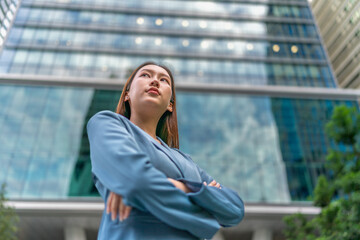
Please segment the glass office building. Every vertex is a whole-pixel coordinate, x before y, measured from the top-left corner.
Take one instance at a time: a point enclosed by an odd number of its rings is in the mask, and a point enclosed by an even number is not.
[[[332,0],[328,1],[322,0],[311,0],[312,9],[315,18],[326,48],[335,74],[340,87],[345,88],[359,88],[360,82],[360,69],[359,65],[360,59],[360,0],[342,1],[338,1]]]
[[[247,204],[284,205],[307,201],[311,196],[317,177],[325,172],[324,161],[331,143],[325,134],[324,127],[336,105],[357,106],[357,95],[335,89],[337,85],[309,6],[306,0],[255,0],[251,1],[233,0],[204,1],[176,0],[134,0],[130,1],[108,0],[22,0],[0,54],[0,165],[0,182],[6,182],[9,198],[21,201],[47,201],[79,199],[84,202],[98,199],[98,194],[92,183],[86,124],[90,117],[100,110],[115,110],[123,86],[131,70],[143,62],[150,60],[165,64],[173,70],[177,88],[180,149],[188,154],[218,181],[236,190]]]
[[[6,39],[12,23],[14,19],[14,16],[16,12],[19,5],[19,1],[17,0],[0,0],[0,51]]]

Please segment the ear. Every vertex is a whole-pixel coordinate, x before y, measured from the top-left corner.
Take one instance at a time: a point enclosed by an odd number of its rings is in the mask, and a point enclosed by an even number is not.
[[[170,103],[167,108],[168,111],[171,112],[173,111],[173,103],[170,102]]]
[[[125,102],[129,100],[129,97],[127,93],[125,93],[124,103]]]

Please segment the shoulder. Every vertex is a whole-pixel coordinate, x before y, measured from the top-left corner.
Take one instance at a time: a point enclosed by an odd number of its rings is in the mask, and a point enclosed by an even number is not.
[[[134,136],[134,128],[129,120],[124,116],[108,110],[104,110],[97,113],[91,117],[86,126],[86,130],[89,140],[105,141],[110,140],[131,140]]]
[[[104,129],[108,127],[117,127],[121,126],[126,128],[127,123],[128,119],[124,116],[120,114],[108,110],[104,110],[97,113],[90,118],[87,124],[87,129],[89,130],[93,128],[99,128]]]
[[[115,119],[126,118],[120,114],[114,112],[109,110],[104,110],[99,112],[98,112],[91,117],[89,121],[92,121],[93,119],[106,118],[117,118]]]
[[[101,122],[106,121],[110,121],[114,120],[123,122],[127,118],[120,114],[113,112],[109,110],[104,110],[99,112],[94,115],[89,119],[88,124],[93,122],[97,122],[99,121]]]

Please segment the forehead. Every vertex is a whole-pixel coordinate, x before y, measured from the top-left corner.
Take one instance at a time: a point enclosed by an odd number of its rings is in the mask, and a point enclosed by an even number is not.
[[[141,68],[140,68],[138,72],[145,71],[147,70],[155,73],[165,75],[169,77],[169,75],[167,71],[163,68],[159,66],[155,65],[147,65],[145,66]]]

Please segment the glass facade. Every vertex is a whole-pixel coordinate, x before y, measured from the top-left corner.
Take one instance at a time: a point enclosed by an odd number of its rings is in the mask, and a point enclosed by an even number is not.
[[[319,31],[323,37],[324,43],[331,61],[334,73],[336,76],[340,87],[345,88],[359,88],[360,82],[360,68],[358,67],[360,60],[360,3],[358,0],[346,1],[338,1],[332,0],[328,1],[322,0],[318,0],[311,3],[313,12],[319,27]]]
[[[37,1],[23,0],[0,55],[0,164],[0,182],[8,183],[8,193],[11,198],[28,198],[55,199],[83,196],[90,197],[99,196],[92,183],[86,125],[89,118],[97,112],[106,109],[114,111],[121,92],[113,90],[106,90],[106,82],[110,81],[121,86],[131,70],[141,63],[150,60],[166,64],[173,70],[176,83],[186,87],[198,82],[209,87],[219,83],[223,86],[262,87],[317,87],[325,90],[335,88],[336,84],[315,26],[307,1],[274,1],[252,4],[247,1],[136,0],[132,1],[98,0]],[[356,100],[289,98],[273,95],[257,95],[233,93],[179,90],[177,94],[180,143],[180,150],[190,154],[195,161],[218,181],[238,191],[246,202],[286,203],[307,200],[311,194],[318,175],[325,172],[324,161],[330,143],[323,130],[335,106],[342,104],[357,106]],[[82,78],[85,87],[51,86],[53,80],[60,77]],[[30,82],[25,85],[2,83],[4,76],[19,76]],[[47,79],[42,86],[34,86],[32,80],[38,76]]]
[[[161,1],[90,1],[86,3],[79,1],[28,1],[23,1],[0,61],[0,73],[32,74],[112,78],[124,79],[127,71],[136,65],[150,59],[163,62],[173,67],[179,82],[231,83],[247,85],[277,85],[331,87],[336,86],[307,4],[303,1],[290,1],[282,3],[252,4],[243,2],[227,1],[177,1],[173,0]]]
[[[226,56],[243,57],[252,57],[250,56],[264,57],[268,56],[275,57],[281,57],[305,59],[324,60],[324,54],[319,43],[312,44],[304,43],[295,44],[291,43],[281,43],[274,41],[257,41],[229,39],[225,40],[221,39],[213,39],[194,37],[181,38],[174,36],[158,36],[141,34],[137,35],[122,33],[115,34],[113,33],[90,33],[86,31],[60,30],[29,28],[13,28],[8,44],[13,46],[22,45],[29,45],[33,47],[45,46],[49,48],[60,47],[67,47],[67,49],[76,48],[90,48],[100,47],[104,49],[130,49],[146,51],[149,46],[159,51],[164,48],[169,49],[168,55],[171,53],[175,55],[178,51],[198,54],[204,53],[205,49],[207,54],[225,54]],[[276,44],[279,48],[279,52],[275,52],[272,47]],[[102,44],[97,41],[99,38],[103,39]]]
[[[3,59],[0,63],[9,62],[7,67],[5,63],[1,68],[5,71],[18,74],[30,74],[93,77],[112,78],[123,80],[128,72],[133,67],[135,63],[139,64],[148,60],[163,62],[175,69],[176,79],[180,82],[221,83],[251,85],[294,85],[324,87],[330,87],[335,86],[329,67],[300,64],[282,63],[262,63],[245,60],[222,60],[166,57],[136,56],[129,54],[123,54],[115,55],[111,53],[106,54],[82,52],[55,51],[31,50],[22,50],[18,49],[15,53],[7,50],[3,51]],[[12,59],[10,63],[8,59]]]
[[[153,30],[181,30],[183,34],[187,33],[200,32],[205,34],[216,31],[217,34],[225,33],[229,37],[239,34],[250,34],[258,36],[280,36],[291,37],[295,36],[300,37],[318,38],[315,27],[306,21],[293,22],[282,22],[270,21],[266,22],[250,21],[246,19],[216,19],[204,17],[194,17],[188,16],[180,17],[168,15],[163,16],[162,14],[157,16],[152,15],[138,14],[123,12],[114,13],[110,12],[106,14],[87,10],[73,10],[69,11],[62,9],[51,10],[51,18],[48,14],[49,10],[45,10],[42,8],[24,8],[20,10],[19,18],[16,19],[17,24],[52,24],[52,28],[53,26],[60,23],[64,25],[73,24],[84,27],[86,26],[115,27],[118,31],[123,29],[134,28]]]
[[[6,39],[15,15],[19,4],[19,0],[0,0],[0,50],[1,50]]]
[[[170,12],[178,12],[180,11],[188,13],[196,13],[203,14],[208,13],[224,15],[225,14],[231,14],[232,16],[263,17],[271,16],[278,17],[299,18],[311,19],[311,13],[306,4],[300,3],[302,1],[287,1],[289,2],[282,5],[271,4],[271,0],[269,5],[265,4],[259,4],[243,3],[240,1],[206,1],[200,0],[196,1],[182,0],[155,0],[147,1],[139,0],[127,1],[105,0],[87,0],[85,5],[92,4],[92,6],[107,7],[115,7],[119,10],[131,9],[142,10],[150,10]],[[77,0],[68,0],[65,2],[67,6],[76,4],[77,5],[84,6],[85,1]],[[33,3],[42,5],[44,1],[30,0],[24,0],[25,4]],[[48,0],[47,3],[64,3],[64,1],[54,0]],[[297,4],[288,4],[291,2],[300,2]]]
[[[317,176],[324,171],[323,165],[328,148],[330,144],[324,133],[323,126],[328,121],[335,106],[341,104],[356,106],[356,101],[317,100],[308,100],[232,94],[198,93],[179,91],[177,95],[180,144],[180,149],[191,155],[194,160],[220,182],[233,188],[248,202],[288,202],[292,200],[303,200],[311,194]],[[106,109],[115,110],[121,92],[88,88],[19,86],[3,85],[0,91],[1,106],[0,110],[1,132],[0,157],[2,164],[0,182],[7,182],[10,195],[15,198],[65,198],[69,196],[95,196],[98,195],[91,182],[89,148],[85,126],[89,118],[98,111]]]

